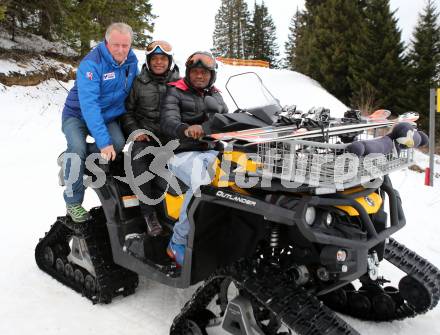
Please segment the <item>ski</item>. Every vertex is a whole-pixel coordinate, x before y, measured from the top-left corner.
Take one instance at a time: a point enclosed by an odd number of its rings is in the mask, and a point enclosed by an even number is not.
[[[289,126],[279,127],[273,126],[269,126],[260,128],[256,128],[238,131],[228,132],[216,134],[211,135],[212,138],[217,139],[225,139],[225,137],[230,137],[232,138],[238,136],[253,135],[260,134],[264,134],[276,131],[290,130],[292,127],[290,124]],[[371,114],[365,117],[361,118],[362,121],[373,121],[386,120],[392,113],[388,110],[381,109],[375,111]],[[303,128],[299,128],[305,131],[308,129]],[[339,120],[334,120],[337,122],[342,122]]]
[[[321,129],[320,128],[309,130],[305,128],[298,128],[294,125],[276,128],[277,127],[270,127],[232,132],[213,134],[209,136],[216,140],[239,140],[254,144],[277,140],[284,140],[292,138],[296,138],[300,139],[311,138],[318,136],[324,133],[327,135],[334,135],[378,128],[386,126],[391,126],[396,123],[405,122],[414,122],[418,120],[419,114],[415,112],[409,112],[399,115],[399,117],[393,120],[390,120],[379,118],[379,114],[383,117],[387,114],[382,112],[377,113],[366,121],[341,125],[339,121],[334,121],[325,128]]]
[[[324,129],[324,130],[319,129],[315,129],[310,131],[303,131],[304,128],[296,129],[289,134],[283,134],[280,136],[279,134],[253,135],[244,136],[235,138],[236,140],[240,140],[248,142],[245,146],[275,141],[281,141],[285,140],[296,139],[300,140],[314,138],[322,136],[330,136],[353,133],[362,132],[366,130],[371,130],[388,126],[391,126],[395,124],[394,122],[386,121],[380,122],[368,123],[344,126],[336,126]]]
[[[388,110],[382,109],[380,109],[375,111],[369,115],[361,119],[364,120],[369,121],[380,120],[384,120],[388,119],[391,115],[391,112]]]

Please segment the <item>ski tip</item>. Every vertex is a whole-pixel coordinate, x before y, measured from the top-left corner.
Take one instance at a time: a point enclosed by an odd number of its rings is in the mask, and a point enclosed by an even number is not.
[[[382,109],[378,109],[367,116],[367,119],[372,120],[384,120],[388,118],[391,114],[391,112],[390,110]]]
[[[410,112],[406,112],[398,116],[399,123],[400,122],[414,122],[418,120],[420,116],[418,112],[412,111],[408,111]]]

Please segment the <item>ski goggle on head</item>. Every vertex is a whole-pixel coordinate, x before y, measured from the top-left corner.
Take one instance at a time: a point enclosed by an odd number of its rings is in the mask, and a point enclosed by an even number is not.
[[[196,52],[189,57],[186,62],[185,65],[187,68],[191,68],[200,66],[205,68],[209,70],[216,70],[217,66],[217,64],[215,59],[212,54],[211,54],[207,52]]]
[[[165,41],[157,40],[159,41],[154,41],[147,45],[146,50],[146,55],[149,55],[153,53],[164,53],[168,55],[172,55],[172,45]]]

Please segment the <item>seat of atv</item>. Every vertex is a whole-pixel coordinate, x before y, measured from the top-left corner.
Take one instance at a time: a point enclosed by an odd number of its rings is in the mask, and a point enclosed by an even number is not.
[[[178,196],[182,194],[185,194],[189,187],[180,180],[176,178],[178,182],[180,188],[180,192],[172,187],[172,185],[168,185],[168,182],[164,179],[158,176],[153,179],[153,187],[157,192],[162,194],[166,192],[174,196]],[[107,174],[110,174],[116,176],[125,176],[123,156],[122,155],[118,155],[115,161],[110,164],[101,164],[95,160],[95,164],[103,171]],[[84,174],[91,176],[95,175],[86,168]]]

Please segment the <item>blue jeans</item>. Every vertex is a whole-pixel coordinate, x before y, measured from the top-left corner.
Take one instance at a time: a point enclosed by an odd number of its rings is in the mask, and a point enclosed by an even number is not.
[[[172,239],[173,243],[185,245],[187,244],[187,238],[190,227],[187,215],[187,207],[194,194],[197,197],[200,186],[210,184],[214,176],[208,174],[208,168],[212,166],[219,152],[212,150],[209,151],[199,152],[193,151],[180,153],[176,155],[168,162],[168,166],[171,172],[179,179],[186,184],[189,188],[185,195],[184,201],[180,213],[178,222],[174,226]]]
[[[86,142],[86,137],[90,134],[85,121],[74,117],[69,117],[62,120],[62,130],[65,135],[67,142],[67,149],[65,153],[63,165],[64,175],[64,180],[66,187],[63,194],[66,204],[81,204],[84,198],[85,188],[83,182],[83,178],[85,166],[85,162],[88,154],[100,152],[95,143],[90,144]],[[117,153],[121,152],[125,144],[125,138],[117,122],[113,121],[106,125],[112,139],[114,148]]]

